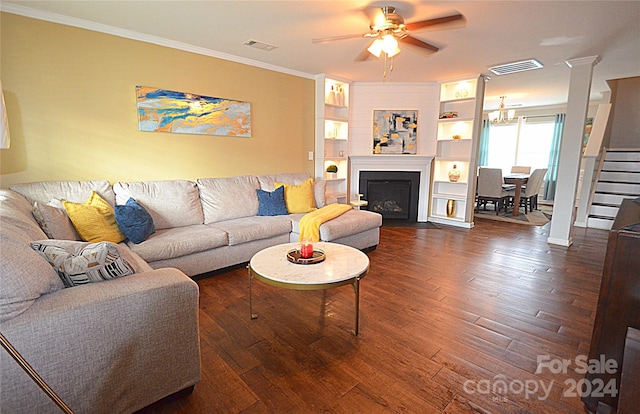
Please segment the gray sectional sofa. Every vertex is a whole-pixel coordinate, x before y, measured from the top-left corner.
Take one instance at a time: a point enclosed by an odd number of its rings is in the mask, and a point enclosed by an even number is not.
[[[109,183],[105,181],[27,183],[0,190],[0,331],[76,413],[134,412],[162,398],[195,385],[200,380],[200,354],[198,328],[198,285],[189,277],[249,261],[256,252],[268,246],[297,240],[300,214],[268,217],[258,216],[257,189],[273,190],[275,182],[298,184],[309,177],[305,174],[276,175],[184,180]],[[51,204],[54,199],[85,202],[94,190],[111,205],[124,204],[131,196],[152,215],[156,231],[139,245],[125,241],[117,245],[118,251],[132,263],[135,274],[102,282],[66,288],[50,263],[30,247],[31,242],[47,239],[47,234],[34,218],[35,206]],[[5,352],[0,349],[0,412],[58,412],[57,408]],[[381,216],[367,211],[351,210],[320,226],[321,240],[347,244],[363,250],[378,245]],[[318,207],[324,206],[324,186],[322,180],[314,183],[314,198]]]

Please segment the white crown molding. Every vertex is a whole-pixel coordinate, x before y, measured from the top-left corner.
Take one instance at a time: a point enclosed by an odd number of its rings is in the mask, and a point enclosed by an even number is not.
[[[593,56],[592,56],[577,58],[566,60],[566,64],[569,68],[573,68],[574,66],[583,65],[590,65],[594,66],[598,64],[599,63],[601,59],[599,55],[595,55]]]
[[[315,79],[316,75],[298,71],[287,68],[233,55],[163,38],[145,34],[85,20],[8,3],[0,3],[0,11],[46,21],[93,31],[129,39],[171,48],[206,56],[212,57],[269,70],[299,77],[310,79]]]

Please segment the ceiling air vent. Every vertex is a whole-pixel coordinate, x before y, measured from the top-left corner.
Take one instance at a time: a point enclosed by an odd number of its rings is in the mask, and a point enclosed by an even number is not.
[[[246,41],[242,44],[249,46],[259,49],[267,51],[271,51],[277,48],[277,46],[258,41],[256,40],[250,39]]]
[[[543,66],[540,62],[534,59],[527,60],[509,63],[504,64],[495,66],[488,69],[496,75],[501,75],[508,74],[530,70],[542,68]]]

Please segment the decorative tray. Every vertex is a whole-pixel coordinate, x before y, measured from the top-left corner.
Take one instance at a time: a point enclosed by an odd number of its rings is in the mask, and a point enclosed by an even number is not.
[[[319,263],[325,260],[326,256],[324,251],[318,249],[314,249],[312,257],[308,258],[302,258],[301,254],[299,249],[294,249],[287,252],[287,259],[291,262],[297,264],[314,264]]]

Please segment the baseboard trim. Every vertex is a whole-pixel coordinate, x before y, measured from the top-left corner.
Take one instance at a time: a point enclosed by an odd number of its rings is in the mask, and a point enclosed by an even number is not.
[[[567,239],[561,239],[549,237],[547,240],[547,243],[558,245],[562,246],[567,247],[571,246],[573,242],[571,238]]]

